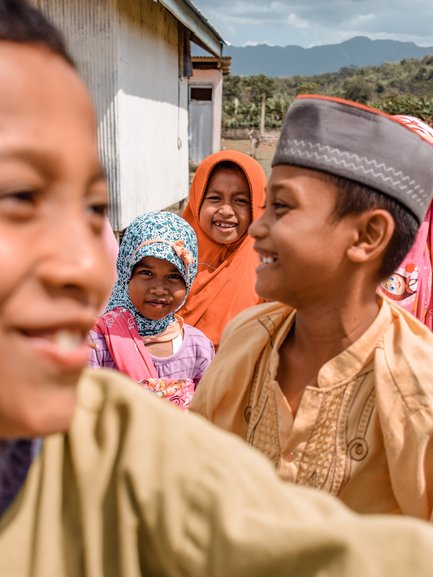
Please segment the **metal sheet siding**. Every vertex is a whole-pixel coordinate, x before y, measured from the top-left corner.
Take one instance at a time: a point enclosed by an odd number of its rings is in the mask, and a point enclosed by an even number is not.
[[[120,88],[118,105],[119,123],[120,182],[122,209],[121,226],[125,227],[138,213],[165,208],[185,198],[188,193],[188,143],[187,80],[179,80],[178,31],[178,21],[158,3],[148,0],[137,2],[133,0],[118,0],[117,34],[118,42],[117,64]]]
[[[71,53],[75,60],[79,70],[90,90],[94,101],[98,119],[98,132],[101,158],[107,172],[110,194],[110,219],[114,229],[118,231],[121,218],[118,139],[117,130],[117,92],[118,81],[116,63],[115,10],[112,0],[78,0],[33,0],[34,4],[45,12],[48,16],[63,32]]]
[[[43,10],[64,33],[74,59],[93,96],[97,113],[101,157],[107,172],[110,194],[110,220],[115,230],[123,230],[134,217],[143,212],[165,208],[185,198],[188,192],[188,80],[179,78],[179,22],[161,4],[150,0],[33,0],[34,4]]]

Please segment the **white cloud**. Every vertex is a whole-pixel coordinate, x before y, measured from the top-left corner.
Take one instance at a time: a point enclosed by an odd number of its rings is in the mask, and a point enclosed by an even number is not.
[[[285,45],[296,44],[307,47],[312,45],[337,43],[357,35],[364,35],[374,39],[385,38],[414,42],[420,45],[433,46],[433,0],[257,0],[192,0],[195,4],[223,36],[236,46],[247,43],[263,43],[271,37],[273,44]]]

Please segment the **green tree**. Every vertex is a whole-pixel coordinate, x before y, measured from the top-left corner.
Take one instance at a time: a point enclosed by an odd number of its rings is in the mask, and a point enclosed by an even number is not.
[[[343,92],[344,98],[361,103],[367,103],[371,97],[372,93],[372,89],[367,81],[359,77],[356,76],[344,82],[343,87]]]

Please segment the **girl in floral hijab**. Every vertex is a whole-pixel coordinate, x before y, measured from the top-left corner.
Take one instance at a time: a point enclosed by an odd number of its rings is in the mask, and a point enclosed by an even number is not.
[[[188,406],[195,388],[214,353],[213,345],[201,331],[184,323],[182,318],[175,313],[184,304],[197,271],[197,240],[193,229],[186,221],[171,212],[154,212],[139,216],[128,227],[121,243],[117,260],[117,277],[106,311],[98,320],[90,335],[93,344],[90,355],[90,366],[116,369],[128,375],[148,389],[153,391],[184,408]]]

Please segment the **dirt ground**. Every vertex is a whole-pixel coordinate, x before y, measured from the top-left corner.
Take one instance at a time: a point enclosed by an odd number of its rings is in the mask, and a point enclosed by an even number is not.
[[[271,170],[271,162],[276,146],[276,140],[261,142],[256,151],[256,159],[262,166],[266,174],[267,178],[269,178]],[[248,154],[250,154],[251,149],[250,140],[221,139],[221,149],[233,149]]]

